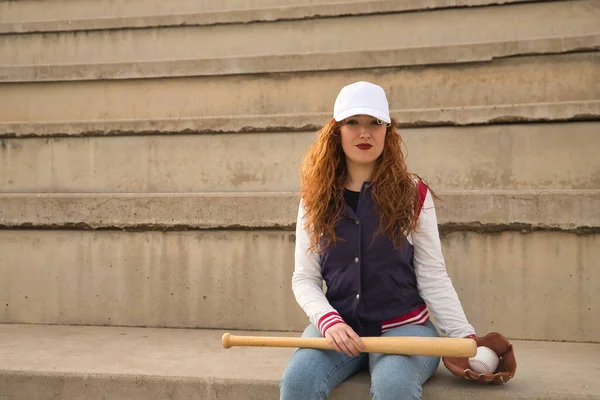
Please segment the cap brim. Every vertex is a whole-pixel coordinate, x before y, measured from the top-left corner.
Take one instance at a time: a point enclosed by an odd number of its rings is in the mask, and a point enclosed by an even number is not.
[[[339,122],[349,117],[359,115],[368,115],[381,120],[387,123],[391,122],[390,116],[380,110],[372,108],[366,107],[356,107],[344,111],[337,114],[334,117],[337,122]]]

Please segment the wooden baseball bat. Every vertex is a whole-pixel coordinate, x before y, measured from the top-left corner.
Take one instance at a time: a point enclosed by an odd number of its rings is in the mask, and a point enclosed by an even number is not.
[[[477,345],[474,339],[466,338],[444,338],[422,337],[361,337],[365,347],[364,352],[410,355],[448,357],[475,357],[477,350]],[[227,349],[233,346],[278,347],[309,348],[325,350],[333,350],[333,348],[325,338],[278,337],[237,336],[226,333],[222,336],[222,346]]]

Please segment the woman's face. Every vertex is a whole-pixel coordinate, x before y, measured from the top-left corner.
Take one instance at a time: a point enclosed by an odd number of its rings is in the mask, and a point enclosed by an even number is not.
[[[383,152],[386,132],[386,125],[377,123],[378,119],[367,115],[357,115],[345,119],[340,127],[342,147],[348,162],[363,165],[368,165],[374,163]]]

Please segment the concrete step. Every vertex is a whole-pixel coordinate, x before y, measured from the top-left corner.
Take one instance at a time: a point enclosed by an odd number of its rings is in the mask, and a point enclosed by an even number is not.
[[[293,349],[269,348],[242,348],[222,349],[220,343],[221,331],[92,327],[0,325],[0,399],[77,400],[84,398],[90,400],[112,399],[117,400],[189,399],[193,398],[229,400],[238,399],[278,399],[278,383]],[[424,385],[423,398],[451,400],[465,399],[514,400],[550,399],[557,400],[600,400],[600,386],[596,377],[600,371],[597,360],[600,356],[600,344],[587,344],[513,341],[518,364],[516,377],[504,386],[482,386],[464,381],[452,375],[441,364],[433,377]],[[362,372],[340,385],[332,394],[331,399],[369,399],[369,378],[367,373]],[[242,334],[297,337],[298,333],[262,332],[238,332]]]
[[[66,228],[89,229],[157,230],[216,229],[279,229],[290,230],[295,228],[298,205],[298,194],[293,192],[267,193],[138,193],[40,194],[8,193],[0,194],[0,227],[6,229],[34,228],[39,229],[62,229]],[[549,230],[575,233],[600,231],[600,215],[596,212],[600,207],[600,190],[485,191],[435,191],[441,199],[437,205],[438,219],[440,230],[445,233],[462,230],[501,231],[526,231]]]
[[[149,134],[198,133],[284,132],[309,130],[318,131],[324,122],[332,117],[332,111],[319,113],[246,115],[203,117],[182,117],[178,118],[101,120],[58,122],[30,122],[0,123],[0,138],[31,137],[108,136]],[[450,125],[456,126],[477,125],[512,122],[557,122],[599,119],[600,113],[600,99],[587,101],[562,101],[550,103],[513,104],[485,106],[420,109],[391,110],[400,128]]]
[[[22,123],[56,123],[67,125],[73,122],[92,128],[99,122],[121,123],[142,121],[141,126],[129,125],[134,132],[141,128],[159,130],[165,126],[160,120],[191,118],[192,131],[215,131],[263,130],[266,124],[273,132],[279,128],[274,123],[289,119],[283,126],[291,125],[297,130],[315,122],[321,125],[331,116],[333,104],[340,88],[350,82],[365,80],[379,84],[386,90],[392,110],[398,111],[405,123],[416,125],[421,123],[450,125],[476,123],[599,118],[598,105],[600,89],[596,83],[600,72],[600,52],[537,57],[521,57],[498,60],[488,63],[439,66],[423,68],[385,68],[364,70],[315,72],[278,75],[274,74],[141,80],[32,83],[3,84],[0,93],[0,123],[8,123],[9,127],[0,127],[2,134],[28,133],[30,126],[19,128]],[[209,125],[202,126],[206,118]]]
[[[0,140],[0,192],[178,192],[297,191],[299,187],[299,165],[302,157],[314,139],[314,132],[207,134],[52,138],[10,138]],[[407,129],[401,131],[407,146],[409,168],[427,179],[436,190],[492,189],[496,190],[563,189],[600,189],[600,160],[597,155],[600,142],[598,121],[558,124],[525,124]]]
[[[292,194],[202,195],[61,195],[1,195],[0,201],[0,276],[0,293],[6,293],[0,310],[0,322],[102,325],[157,326],[271,330],[302,330],[307,320],[291,293],[294,242],[293,221],[296,210]],[[447,267],[471,323],[480,331],[500,330],[514,338],[541,340],[600,341],[600,326],[596,316],[600,302],[600,269],[597,262],[600,257],[600,225],[596,211],[600,195],[597,191],[533,193],[529,192],[443,193],[443,206],[438,210]]]
[[[33,21],[72,20],[85,19],[92,20],[96,18],[127,17],[139,17],[185,13],[216,12],[233,12],[241,10],[256,10],[274,8],[286,8],[298,6],[298,2],[293,0],[248,0],[241,3],[237,0],[207,0],[200,2],[192,0],[173,0],[167,3],[157,0],[137,0],[133,2],[117,2],[110,0],[79,0],[75,2],[67,0],[48,0],[45,9],[41,9],[35,0],[19,0],[19,3],[7,4],[3,1],[0,7],[0,21],[5,22],[9,21],[18,22]],[[301,4],[317,6],[323,3],[327,4],[336,3],[336,1],[308,0],[302,0]],[[364,3],[364,0],[343,0],[337,1],[351,6],[357,3]],[[448,3],[477,3],[477,0],[463,0],[461,1],[448,1]],[[385,3],[385,1],[377,0],[371,3]],[[422,0],[417,0],[416,3],[422,3]]]
[[[402,2],[386,0],[348,0],[341,2],[328,2],[313,0],[305,0],[299,5],[296,1],[284,0],[265,0],[240,3],[239,1],[205,1],[175,0],[167,3],[150,0],[121,3],[122,2],[81,0],[76,2],[55,0],[48,3],[42,11],[33,1],[22,0],[18,2],[0,2],[0,33],[48,32],[172,26],[209,25],[219,24],[257,22],[337,16],[360,15],[388,12],[401,12],[442,8],[465,7],[524,2],[529,0],[437,0],[433,1],[417,0]]]
[[[510,42],[500,42],[450,45],[393,49],[311,53],[236,57],[148,60],[103,63],[86,62],[71,64],[47,65],[0,65],[0,83],[23,82],[80,81],[89,80],[132,79],[232,75],[344,70],[432,65],[459,64],[478,62],[488,62],[493,59],[538,54],[560,54],[593,51],[600,49],[600,35],[592,34],[583,36],[540,38]]]
[[[597,23],[600,13],[595,0],[573,0],[569,1],[527,3],[502,6],[436,10],[425,12],[380,14],[333,18],[317,18],[266,23],[199,26],[155,27],[151,28],[0,35],[0,74],[2,82],[111,79],[238,74],[368,68],[487,61],[493,58],[532,54],[555,54],[600,48],[600,29]],[[376,40],[372,35],[364,35],[378,25]]]

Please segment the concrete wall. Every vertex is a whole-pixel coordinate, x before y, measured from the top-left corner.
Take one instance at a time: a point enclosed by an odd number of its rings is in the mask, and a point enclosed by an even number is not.
[[[0,288],[6,302],[0,310],[2,322],[17,322],[74,324],[233,328],[271,330],[299,329],[304,321],[290,291],[290,274],[293,267],[293,237],[289,232],[267,231],[258,232],[228,231],[172,233],[149,232],[141,233],[66,231],[12,231],[0,231],[2,252],[0,259],[2,281]]]

